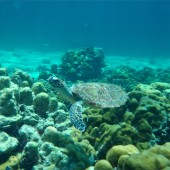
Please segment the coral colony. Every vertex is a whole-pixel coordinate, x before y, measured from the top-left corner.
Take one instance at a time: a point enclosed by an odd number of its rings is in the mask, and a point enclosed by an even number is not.
[[[45,69],[39,68],[39,75],[37,79],[33,79],[27,72],[17,69],[9,72],[6,68],[0,67],[0,170],[18,170],[22,169],[27,170],[37,170],[41,169],[52,170],[137,170],[164,170],[170,168],[170,100],[170,77],[169,70],[145,68],[141,70],[136,70],[127,66],[121,66],[105,70],[106,64],[104,58],[104,54],[101,48],[93,47],[81,49],[71,49],[66,52],[61,59],[61,64],[52,64],[51,68]],[[55,78],[49,83],[49,76],[55,76],[61,78],[68,87],[65,87],[61,82],[57,84]],[[83,131],[77,124],[81,120],[83,123]],[[44,63],[50,65],[50,61],[44,60]],[[66,100],[72,95],[72,100]],[[79,101],[78,105],[73,105]],[[64,97],[61,91],[64,92]]]

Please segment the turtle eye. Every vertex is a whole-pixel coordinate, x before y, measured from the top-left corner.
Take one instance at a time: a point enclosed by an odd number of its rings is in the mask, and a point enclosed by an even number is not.
[[[57,77],[52,76],[48,78],[49,83],[53,86],[56,87],[63,87],[64,85],[63,81],[57,78]]]
[[[59,79],[55,80],[54,81],[54,86],[57,87],[63,87],[64,85],[63,81]]]

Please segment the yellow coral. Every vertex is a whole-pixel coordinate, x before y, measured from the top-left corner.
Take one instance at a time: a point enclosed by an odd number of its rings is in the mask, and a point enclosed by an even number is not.
[[[140,170],[138,169],[145,170],[170,170],[170,142],[168,142],[161,146],[159,145],[154,146],[147,150],[137,154],[125,155],[121,156],[119,159],[118,163],[118,167],[122,170]]]
[[[106,160],[101,160],[97,162],[94,167],[94,170],[113,170],[113,169],[110,163]]]
[[[170,160],[170,142],[168,142],[163,145],[162,146],[158,145],[155,146],[149,149],[149,151],[154,152],[152,153],[160,154],[164,156],[169,160]]]
[[[0,170],[4,170],[7,168],[5,167],[10,167],[14,170],[19,170],[20,169],[19,166],[19,158],[16,156],[10,156],[8,160],[4,163],[0,165]]]
[[[122,170],[140,170],[138,169],[145,170],[161,170],[165,168],[170,168],[170,162],[167,158],[162,155],[158,154],[155,154],[149,151],[145,151],[140,154],[134,154],[124,159],[124,161]]]
[[[131,145],[125,145],[127,146],[122,145],[118,145],[114,146],[107,152],[106,156],[106,160],[110,162],[113,167],[116,167],[119,159],[122,155],[129,155],[135,153],[139,153],[139,151],[135,146],[130,144]]]

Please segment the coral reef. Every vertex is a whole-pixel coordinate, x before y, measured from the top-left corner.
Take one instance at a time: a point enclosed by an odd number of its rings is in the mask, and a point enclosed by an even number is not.
[[[8,135],[8,134],[4,132],[0,132],[0,158],[2,155],[9,154],[18,147],[19,143],[17,139]]]
[[[7,88],[1,91],[0,92],[1,93],[0,100],[0,114],[5,116],[6,115],[12,116],[13,115],[17,115],[18,110],[17,105],[17,101],[15,96],[15,92],[9,88]]]
[[[139,168],[145,170],[150,169],[148,170],[152,170],[161,169],[170,168],[170,160],[169,160],[163,156],[161,155],[156,154],[146,151],[143,152],[139,155],[133,155],[129,157],[125,158],[124,159],[123,163],[121,164],[124,164],[119,166],[121,167],[122,165],[122,169],[125,170],[137,170]]]
[[[40,138],[40,136],[37,129],[36,128],[26,124],[22,125],[20,129],[18,131],[20,141],[20,145],[24,146],[26,145],[28,141],[33,141],[38,142]]]
[[[15,70],[11,77],[11,81],[16,84],[20,86],[24,86],[24,85],[26,82],[28,86],[31,87],[33,83],[33,80],[30,75],[25,72],[21,71],[23,70],[16,69]]]
[[[89,109],[85,111],[86,117],[85,115],[84,120],[88,126],[86,131],[83,137],[88,140],[94,147],[97,153],[99,159],[103,159],[106,153],[111,146],[121,144],[127,145],[128,144],[132,144],[136,146],[140,150],[146,149],[155,144],[162,144],[169,141],[169,126],[170,108],[169,99],[167,93],[169,91],[170,87],[168,83],[163,83],[157,82],[150,85],[146,85],[140,84],[135,87],[134,90],[129,93],[129,102],[124,106],[118,108],[101,110],[95,109]]]
[[[112,69],[108,70],[107,70],[102,74],[104,74],[103,78],[104,77],[103,81],[105,82],[112,83],[120,85],[125,88],[129,91],[133,90],[133,89],[137,84],[141,83],[146,84],[150,84],[156,82],[161,82],[170,83],[170,69],[168,68],[163,69],[161,68],[154,69],[149,67],[145,67],[142,69],[135,69],[128,66],[119,66]]]
[[[57,110],[58,104],[58,99],[55,97],[51,97],[50,99],[48,108],[49,112],[53,112]]]
[[[131,145],[124,145],[126,146],[122,145],[115,145],[117,146],[113,146],[107,153],[106,156],[106,160],[111,163],[112,166],[115,167],[116,167],[119,159],[122,155],[128,155],[135,154],[139,153],[139,151],[135,146]]]
[[[12,156],[14,155],[10,156],[8,160],[2,164],[0,164],[0,170],[6,170],[11,169],[14,170],[12,169],[16,170],[20,169],[20,158],[17,154],[17,156]]]
[[[0,79],[0,90],[3,90],[5,88],[9,88],[10,86],[10,81],[9,77],[3,76],[1,76]]]
[[[165,147],[169,146],[170,146],[169,143],[165,143],[167,144],[160,146],[157,145],[153,147],[148,150],[144,151],[139,154],[133,154],[129,156],[129,155],[123,158],[124,157],[120,158],[118,162],[120,169],[125,170],[137,170],[140,166],[140,169],[148,169],[152,170],[159,169],[168,169],[170,168],[170,164],[169,153],[170,152],[169,147],[168,148]],[[166,148],[166,150],[164,149]]]
[[[161,140],[165,140],[163,142],[167,142],[169,138],[167,133],[169,122],[170,107],[169,100],[165,92],[169,89],[170,89],[170,85],[167,83],[156,82],[158,83],[153,83],[150,85],[144,85],[140,84],[129,94],[130,98],[131,99],[136,98],[136,99],[139,103],[138,107],[134,108],[130,106],[129,110],[133,111],[135,115],[134,120],[135,120],[133,124],[137,129],[139,133],[138,134],[138,140],[142,142],[150,141],[152,145],[155,143],[163,144]],[[155,135],[153,136],[154,132],[158,131],[157,130],[162,128],[163,127],[165,128],[161,130],[163,134],[164,132],[164,137],[162,136],[164,138],[159,139],[160,136]]]
[[[39,156],[38,149],[38,144],[35,142],[29,141],[31,142],[28,142],[24,148],[24,152],[23,150],[21,161],[20,159],[21,168],[27,169],[27,170],[31,169],[34,165],[38,163]]]
[[[0,140],[1,146],[0,157],[4,156],[0,163],[0,167],[19,169],[19,168],[24,169],[48,168],[54,169],[54,168],[59,170],[63,168],[71,170],[78,169],[84,169],[89,166],[94,164],[96,155],[95,151],[88,141],[82,140],[80,131],[76,136],[74,132],[75,130],[72,126],[69,119],[69,114],[67,108],[63,103],[59,102],[55,95],[50,91],[48,87],[39,82],[33,83],[31,78],[26,73],[19,70],[9,77],[4,75],[0,77],[2,79],[8,80],[9,83],[2,83],[3,87],[0,91],[0,116],[1,120],[0,124],[1,136]],[[9,157],[14,154],[15,155],[20,155],[19,158],[14,159],[13,163]]]
[[[104,57],[104,53],[102,49],[100,48],[93,47],[89,48],[79,49],[75,50],[71,49],[62,57],[62,62],[60,66],[61,67],[61,71],[60,74],[64,76],[67,80],[75,81],[80,80],[84,80],[95,79],[101,77],[102,71],[102,70],[105,66]]]
[[[110,163],[106,160],[101,160],[97,162],[94,167],[94,170],[113,170],[113,169]]]
[[[101,160],[96,163],[94,167],[94,169],[100,165],[100,166],[97,170],[103,167],[104,164],[100,164],[100,161],[104,162],[108,161],[112,167],[112,168],[116,168],[120,170],[139,170],[137,169],[146,170],[166,169],[169,169],[170,167],[170,159],[169,154],[170,150],[169,145],[170,147],[170,143],[166,143],[163,145],[157,145],[147,150],[140,152],[138,150],[135,146],[131,145],[123,145],[113,146],[108,152],[106,158],[106,160]]]
[[[7,76],[7,69],[5,68],[0,67],[0,76]]]
[[[35,97],[34,102],[35,109],[38,114],[42,116],[44,116],[46,113],[48,109],[49,102],[49,98],[48,94],[47,94],[43,92],[40,93]]]
[[[23,104],[28,106],[33,104],[33,98],[31,89],[28,87],[23,87],[22,89],[21,87],[19,94],[20,92],[20,104]]]
[[[18,114],[17,115],[11,116],[10,117],[6,116],[0,115],[0,121],[1,119],[0,124],[0,130],[11,130],[12,132],[16,130],[14,129],[18,129],[17,128],[20,123],[22,119],[22,116]]]
[[[148,169],[152,170],[159,169],[166,169],[170,168],[170,144],[165,142],[170,141],[170,96],[170,86],[168,83],[158,82],[147,84],[137,84],[128,92],[129,99],[127,103],[121,107],[109,109],[87,108],[83,111],[83,119],[87,126],[87,130],[83,133],[73,127],[70,121],[68,109],[71,105],[64,101],[48,83],[44,81],[37,82],[33,82],[32,78],[25,72],[16,69],[9,77],[4,68],[0,70],[0,150],[0,169],[23,169],[27,170],[31,169],[72,170],[92,169],[99,170],[109,170],[113,169],[128,170]],[[129,74],[132,70],[124,67],[124,72],[119,71],[118,74],[123,74],[121,78],[128,78]],[[76,51],[72,51],[72,56],[81,54],[84,50]],[[91,53],[87,58],[93,55],[94,47]],[[89,53],[85,49],[84,56]],[[140,81],[136,77],[135,83]],[[90,80],[92,77],[88,77]],[[88,78],[82,77],[77,78]]]
[[[32,90],[34,93],[36,95],[42,92],[46,92],[45,85],[44,87],[43,83],[39,82],[35,82],[32,87]]]

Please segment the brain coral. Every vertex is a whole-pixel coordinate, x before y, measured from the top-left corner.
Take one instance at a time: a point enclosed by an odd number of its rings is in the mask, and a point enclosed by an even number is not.
[[[101,170],[104,165],[103,163],[101,166],[101,162],[106,162],[106,160],[109,161],[111,166],[112,166],[112,169],[127,170],[161,170],[170,169],[170,143],[168,142],[163,145],[156,145],[147,150],[139,152],[139,151],[135,146],[131,145],[118,145],[114,146],[107,152],[106,159],[102,160],[100,160],[95,164],[94,169],[100,165],[101,168]]]
[[[49,101],[49,97],[47,93],[42,92],[40,93],[36,96],[34,100],[34,104],[36,112],[42,116],[44,116],[45,115],[47,110],[48,110]]]
[[[145,151],[140,154],[134,154],[130,156],[125,158],[123,162],[123,165],[119,165],[122,166],[122,170],[136,170],[140,169],[145,170],[156,170],[161,169],[170,168],[170,160],[169,160],[165,157],[162,155],[153,153],[149,151]]]
[[[139,153],[139,150],[133,145],[124,145],[126,146],[121,145],[118,145],[114,146],[107,152],[106,159],[112,164],[110,165],[117,166],[118,161],[121,156],[124,155],[130,155],[135,153]]]

